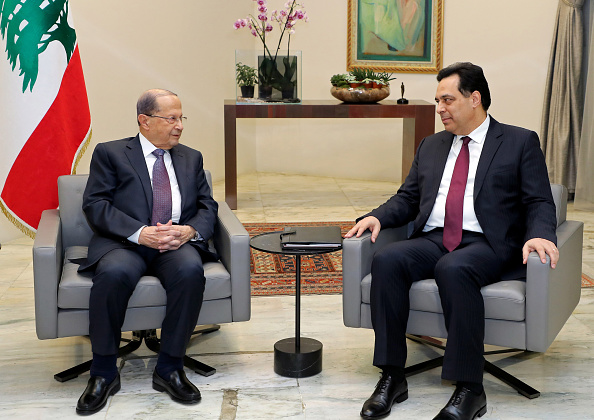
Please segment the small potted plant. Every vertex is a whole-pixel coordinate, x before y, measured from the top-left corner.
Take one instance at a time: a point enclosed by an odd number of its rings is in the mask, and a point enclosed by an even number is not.
[[[362,82],[364,88],[369,89],[373,88],[373,79],[369,78],[364,78]]]
[[[391,80],[395,80],[397,78],[395,77],[391,77],[389,73],[383,72],[385,73],[381,73],[377,74],[377,76],[379,80],[380,83],[385,86],[389,86]]]
[[[370,79],[372,78],[374,74],[372,70],[366,69],[355,68],[349,73],[352,77],[354,79],[355,85],[351,84],[351,87],[358,87],[371,88],[372,86]]]
[[[384,85],[383,81],[380,77],[376,75],[376,76],[372,81],[372,87],[377,89],[381,89]]]
[[[331,84],[336,87],[339,88],[347,88],[350,86],[349,81],[350,79],[348,74],[337,74],[333,76],[332,76],[330,80]]]
[[[249,65],[245,65],[240,62],[236,63],[236,79],[238,86],[240,86],[243,98],[253,98],[254,94],[254,85],[257,84],[258,79],[257,70]]]

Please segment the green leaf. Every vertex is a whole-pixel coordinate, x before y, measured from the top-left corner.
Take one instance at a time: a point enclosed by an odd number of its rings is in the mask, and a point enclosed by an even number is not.
[[[45,0],[0,0],[0,33],[6,41],[6,47],[7,57],[14,71],[18,59],[20,73],[23,77],[23,93],[28,87],[32,91],[38,76],[39,66],[39,55],[45,51],[51,42],[58,41],[63,45],[66,55],[66,62],[68,62],[74,50],[76,42],[76,35],[74,30],[68,23],[68,0],[56,0],[49,2]]]

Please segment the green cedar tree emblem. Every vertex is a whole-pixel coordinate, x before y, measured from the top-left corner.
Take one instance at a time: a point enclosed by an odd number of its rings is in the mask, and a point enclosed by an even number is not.
[[[59,41],[64,47],[68,62],[74,50],[76,39],[75,30],[67,23],[68,11],[68,0],[0,0],[0,33],[6,41],[6,50],[9,61],[14,71],[18,58],[20,72],[19,76],[23,76],[23,94],[28,86],[31,92],[38,76],[39,66],[39,55],[45,51],[51,41]]]

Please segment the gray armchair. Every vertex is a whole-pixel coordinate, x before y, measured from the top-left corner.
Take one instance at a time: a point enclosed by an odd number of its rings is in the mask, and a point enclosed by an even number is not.
[[[59,209],[43,211],[33,248],[34,282],[36,329],[38,339],[51,339],[63,337],[88,335],[89,322],[88,312],[92,275],[77,272],[78,265],[70,260],[85,258],[92,232],[82,211],[82,197],[88,175],[67,175],[58,178]],[[219,325],[209,325],[250,320],[251,307],[249,234],[226,203],[219,203],[218,220],[212,244],[220,256],[220,261],[204,264],[206,281],[203,304],[197,324],[209,326],[194,332],[203,333],[217,330]],[[166,296],[165,291],[156,277],[144,276],[139,282],[130,300],[122,331],[133,331],[133,339],[119,351],[120,357],[139,347],[143,339],[151,350],[158,351],[159,346],[156,331],[161,325],[165,314]],[[91,365],[89,361],[55,375],[57,381],[69,380],[88,370]],[[183,360],[187,367],[206,376],[213,374],[216,370],[187,356]],[[206,171],[207,180],[212,189],[211,173]]]
[[[481,289],[485,304],[485,336],[484,343],[513,349],[492,351],[487,354],[515,351],[545,352],[557,335],[579,302],[581,290],[581,275],[583,228],[583,222],[566,220],[567,200],[567,190],[562,185],[551,185],[557,212],[557,234],[560,259],[556,269],[552,270],[549,264],[542,264],[537,254],[533,252],[528,259],[526,281],[521,280],[501,281]],[[343,244],[343,322],[348,327],[372,328],[370,313],[371,262],[375,251],[389,242],[406,239],[407,227],[395,229],[382,229],[376,243],[371,243],[369,231],[359,238],[344,239]],[[413,283],[410,292],[410,309],[407,330],[408,338],[443,349],[439,342],[428,337],[448,338],[436,283],[432,278]],[[485,370],[509,385],[528,398],[538,397],[541,393],[486,360]],[[407,376],[442,365],[443,356],[433,360],[405,368]]]

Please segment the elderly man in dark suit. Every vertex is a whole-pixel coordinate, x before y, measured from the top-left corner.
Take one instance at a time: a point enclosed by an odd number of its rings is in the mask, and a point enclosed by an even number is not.
[[[382,376],[370,398],[364,403],[361,416],[369,420],[389,415],[393,403],[407,400],[408,389],[404,374],[407,351],[405,337],[409,308],[409,290],[412,283],[425,278],[436,278],[448,333],[441,378],[457,383],[451,399],[434,419],[474,419],[486,413],[486,395],[482,384],[483,373],[484,306],[480,287],[505,279],[518,279],[525,275],[525,265],[529,252],[536,251],[544,264],[548,253],[553,269],[558,261],[555,230],[556,215],[545,163],[536,133],[520,128],[499,123],[487,113],[491,100],[488,85],[481,68],[470,63],[457,63],[439,71],[436,97],[437,109],[446,130],[423,139],[419,146],[409,174],[398,192],[385,203],[357,221],[346,237],[359,236],[368,228],[371,232],[371,241],[375,241],[381,228],[401,226],[413,221],[413,230],[410,239],[385,246],[375,254],[372,265],[371,314],[375,337],[374,365],[382,369]]]
[[[90,324],[89,328],[93,357],[88,385],[78,402],[76,411],[80,414],[93,414],[105,406],[107,398],[120,390],[120,379],[116,364],[122,327],[128,302],[141,276],[147,274],[158,277],[167,293],[166,313],[161,330],[161,347],[153,377],[153,389],[166,392],[176,401],[187,404],[199,402],[201,396],[199,391],[187,378],[183,369],[183,357],[200,312],[205,284],[203,262],[218,259],[208,248],[207,242],[213,234],[218,206],[211,196],[204,172],[201,152],[179,144],[185,118],[178,95],[166,90],[154,89],[142,94],[137,103],[137,119],[140,133],[134,137],[98,144],[93,154],[88,182],[83,197],[83,210],[94,233],[89,246],[87,261],[79,270],[94,270],[89,309]]]

